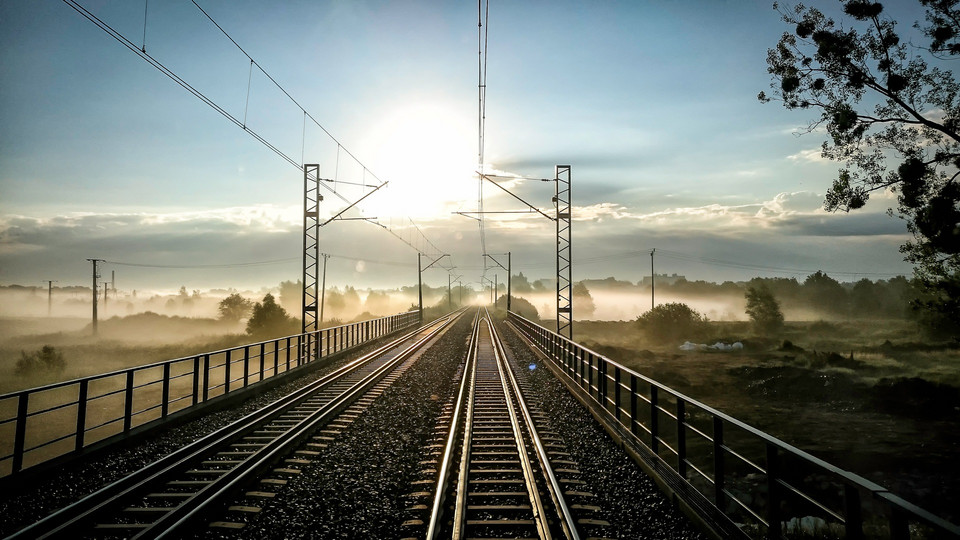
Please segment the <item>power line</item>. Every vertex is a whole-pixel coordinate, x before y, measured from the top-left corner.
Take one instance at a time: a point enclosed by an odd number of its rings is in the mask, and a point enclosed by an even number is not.
[[[365,189],[367,173],[381,185],[386,184],[335,137],[311,114],[272,76],[206,11],[194,0],[190,0],[197,8],[250,62],[250,75],[248,79],[248,99],[253,65],[271,81],[303,114],[304,121],[302,131],[301,159],[299,162],[246,125],[247,103],[244,108],[244,119],[239,119],[182,78],[145,50],[146,22],[146,4],[145,9],[142,43],[140,47],[127,37],[80,4],[75,0],[62,0],[69,6],[138,56],[265,146],[300,171],[304,169],[304,155],[306,128],[306,119],[310,119],[337,147],[337,168],[339,164],[339,154],[341,149],[362,168],[364,179],[363,185]],[[349,200],[332,188],[321,181],[320,185],[349,205]],[[429,245],[435,247],[418,228],[417,231]],[[338,180],[335,175],[334,183]]]

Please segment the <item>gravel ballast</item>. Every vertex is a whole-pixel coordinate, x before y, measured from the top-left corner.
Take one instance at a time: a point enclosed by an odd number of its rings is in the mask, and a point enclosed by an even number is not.
[[[0,537],[5,537],[172,452],[223,427],[342,366],[376,347],[370,343],[308,371],[231,407],[213,412],[182,424],[166,428],[160,427],[154,436],[134,444],[120,443],[104,450],[58,467],[56,471],[39,475],[28,483],[0,493]]]

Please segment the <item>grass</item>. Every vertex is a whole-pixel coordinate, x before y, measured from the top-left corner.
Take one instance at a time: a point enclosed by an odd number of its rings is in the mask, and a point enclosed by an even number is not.
[[[787,323],[782,334],[774,338],[754,335],[746,322],[711,322],[704,334],[689,339],[698,343],[743,341],[745,349],[731,352],[681,351],[678,343],[658,344],[647,342],[633,322],[578,322],[575,326],[575,340],[620,363],[813,454],[885,486],[915,503],[956,522],[960,517],[960,433],[960,349],[956,345],[928,343],[912,322],[899,320],[871,321],[811,322]]]

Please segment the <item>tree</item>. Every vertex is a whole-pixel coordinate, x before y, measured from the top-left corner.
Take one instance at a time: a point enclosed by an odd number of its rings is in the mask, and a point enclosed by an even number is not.
[[[684,303],[667,303],[656,306],[639,317],[637,321],[642,332],[652,341],[663,343],[674,342],[680,339],[696,339],[705,332],[707,319]]]
[[[572,291],[573,301],[578,317],[592,317],[596,311],[596,306],[591,294],[585,284],[581,281],[574,284]]]
[[[286,312],[275,300],[272,294],[266,294],[261,302],[257,302],[253,307],[252,314],[247,323],[246,331],[249,335],[265,338],[275,337],[296,333],[296,320],[290,317]]]
[[[839,282],[820,270],[806,277],[802,286],[803,295],[813,307],[832,313],[840,314],[848,312],[848,293]]]
[[[765,285],[747,287],[745,294],[746,302],[746,311],[758,333],[770,335],[776,334],[783,329],[784,317],[780,308],[780,304],[769,289]]]
[[[798,5],[790,11],[773,4],[794,31],[784,33],[775,48],[768,50],[768,71],[772,77],[772,97],[760,92],[760,101],[779,101],[788,109],[812,109],[820,114],[807,128],[807,132],[823,127],[830,136],[822,145],[822,156],[845,164],[825,197],[825,209],[850,211],[864,206],[872,192],[889,189],[898,195],[898,215],[905,220],[913,238],[900,247],[905,259],[914,264],[916,281],[927,300],[915,302],[914,306],[960,320],[960,309],[954,293],[960,285],[960,131],[960,86],[951,71],[941,67],[945,60],[960,58],[960,11],[957,0],[918,0],[925,8],[925,23],[914,23],[927,43],[915,44],[912,36],[902,40],[895,21],[885,14],[881,3],[859,0],[841,1],[846,18],[838,23],[818,10]]]
[[[280,305],[290,312],[299,313],[302,309],[302,305],[303,287],[302,283],[299,279],[295,281],[281,281],[279,285],[279,301]]]
[[[218,305],[219,316],[221,320],[232,322],[237,322],[250,316],[250,313],[253,307],[253,302],[244,298],[236,292],[221,300]]]

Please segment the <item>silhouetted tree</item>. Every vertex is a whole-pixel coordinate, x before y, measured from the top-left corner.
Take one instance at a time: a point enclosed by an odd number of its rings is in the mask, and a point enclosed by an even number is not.
[[[279,285],[279,303],[286,310],[291,313],[300,313],[302,308],[303,285],[299,279],[295,281],[281,281]]]
[[[519,293],[531,292],[533,290],[531,285],[527,277],[521,272],[518,274],[512,276],[512,280],[511,284],[512,292]]]
[[[221,320],[235,322],[239,321],[250,316],[250,313],[253,307],[253,302],[236,293],[234,293],[221,300],[218,305],[219,316]]]
[[[258,302],[254,305],[251,316],[247,323],[246,330],[248,334],[264,339],[297,333],[297,321],[289,316],[283,308],[275,302],[274,297],[270,294],[264,295],[263,302]]]
[[[577,282],[573,287],[572,293],[573,297],[574,311],[577,317],[591,317],[595,314],[596,307],[595,303],[586,285],[581,282]]]
[[[846,313],[848,309],[848,294],[841,284],[820,270],[806,277],[802,287],[803,294],[813,307],[833,313]]]
[[[746,312],[758,333],[769,335],[777,334],[783,329],[784,318],[778,301],[765,285],[748,287],[745,293],[746,303]]]
[[[925,11],[926,24],[916,23],[929,41],[920,45],[899,36],[896,21],[886,15],[880,3],[862,0],[846,0],[841,3],[848,18],[837,22],[817,10],[799,4],[792,10],[781,9],[783,21],[792,27],[767,54],[768,71],[772,76],[773,96],[760,92],[760,101],[778,100],[788,109],[812,109],[820,115],[807,127],[808,132],[824,127],[830,138],[822,144],[822,156],[845,163],[824,201],[826,210],[849,210],[863,207],[873,191],[890,189],[898,194],[898,213],[906,222],[913,238],[900,247],[907,260],[915,264],[915,278],[923,298],[913,304],[927,313],[922,320],[960,319],[960,306],[956,294],[960,286],[960,185],[957,181],[960,164],[960,86],[951,71],[941,68],[942,60],[960,57],[960,11],[957,0],[919,0]]]

